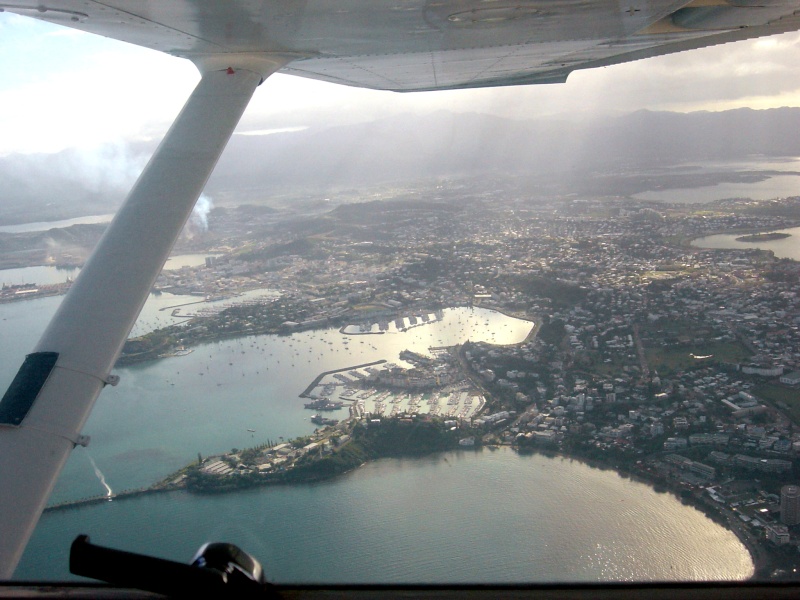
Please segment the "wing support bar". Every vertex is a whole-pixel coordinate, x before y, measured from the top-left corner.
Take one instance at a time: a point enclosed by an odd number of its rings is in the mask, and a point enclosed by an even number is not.
[[[294,57],[258,57],[238,63],[236,56],[222,68],[213,61],[200,63],[202,78],[131,191],[50,322],[31,357],[58,356],[53,367],[37,377],[19,375],[0,402],[0,416],[5,406],[12,417],[0,425],[0,579],[10,578],[45,505],[60,472],[76,442],[101,389],[114,378],[109,374],[125,341],[195,203],[257,86]],[[14,388],[34,397],[18,399]],[[26,388],[26,379],[34,382]]]

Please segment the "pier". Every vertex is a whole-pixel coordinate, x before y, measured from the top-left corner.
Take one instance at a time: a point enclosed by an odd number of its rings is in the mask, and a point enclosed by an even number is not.
[[[387,363],[385,359],[379,360],[354,366],[350,366],[340,369],[323,372],[319,374],[299,396],[302,398],[309,398],[310,393],[319,383],[325,376],[371,366]]]
[[[113,494],[109,496],[105,494],[91,497],[65,501],[60,503],[47,506],[43,511],[44,513],[74,508],[106,502],[121,500],[160,492],[175,491],[178,487],[155,484],[153,486],[135,489],[126,490]]]

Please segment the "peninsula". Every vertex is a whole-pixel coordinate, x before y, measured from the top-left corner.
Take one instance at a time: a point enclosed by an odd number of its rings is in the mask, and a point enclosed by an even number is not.
[[[685,241],[725,231],[777,231],[798,225],[800,197],[766,202],[727,200],[710,205],[677,207],[616,197],[528,202],[525,189],[497,191],[475,184],[337,207],[322,216],[276,225],[264,239],[236,238],[236,232],[271,226],[279,219],[230,210],[210,217],[208,251],[220,255],[205,265],[161,274],[156,286],[162,291],[207,297],[258,287],[277,291],[279,296],[256,303],[237,303],[128,342],[123,361],[147,360],[218,339],[334,327],[351,335],[350,344],[369,344],[374,324],[404,319],[391,332],[418,326],[422,316],[453,306],[478,306],[537,321],[538,333],[520,344],[505,345],[473,341],[441,351],[407,356],[416,361],[414,374],[384,364],[328,374],[309,393],[319,397],[332,384],[331,400],[346,401],[353,413],[340,420],[335,412],[325,415],[340,422],[283,447],[268,440],[259,447],[199,460],[162,486],[203,491],[235,489],[261,479],[284,483],[334,475],[384,454],[373,446],[394,428],[439,428],[447,443],[424,450],[449,449],[461,444],[513,446],[521,451],[556,452],[637,476],[690,502],[738,534],[752,551],[760,577],[793,578],[800,530],[780,499],[783,487],[797,484],[800,466],[800,299],[797,292],[800,264],[754,248],[725,250],[692,248]]]

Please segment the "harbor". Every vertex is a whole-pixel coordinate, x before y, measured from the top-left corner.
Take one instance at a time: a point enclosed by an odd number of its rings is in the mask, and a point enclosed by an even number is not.
[[[429,349],[430,355],[419,354],[408,350],[401,351],[399,356],[410,369],[383,360],[323,373],[317,376],[300,396],[314,400],[304,405],[306,409],[318,411],[334,411],[348,406],[351,418],[361,418],[366,415],[373,417],[395,417],[399,415],[424,415],[445,417],[469,421],[482,410],[486,400],[480,389],[470,382],[455,355],[457,348]]]
[[[323,372],[316,376],[300,395],[303,398],[314,398],[317,396],[312,396],[312,393],[315,388],[319,386],[323,379],[329,376],[336,378],[337,374],[382,364],[388,361],[382,359],[358,365]]]

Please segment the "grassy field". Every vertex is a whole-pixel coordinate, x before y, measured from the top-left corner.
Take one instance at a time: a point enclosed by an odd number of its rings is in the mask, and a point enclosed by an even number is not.
[[[794,423],[800,423],[800,389],[794,389],[778,384],[769,383],[760,385],[753,390],[753,394],[762,399],[775,403],[784,403],[789,409],[783,409]]]
[[[646,352],[648,363],[650,368],[664,374],[676,371],[699,366],[705,363],[710,364],[717,362],[738,363],[746,360],[750,355],[749,351],[738,342],[711,342],[680,347],[658,348],[647,348]],[[691,356],[710,356],[706,359],[698,359]]]
[[[597,352],[592,352],[588,354],[590,363],[585,366],[586,370],[591,372],[601,377],[612,377],[617,376],[622,373],[625,366],[639,366],[638,359],[632,359],[624,357],[615,357],[608,363],[604,363]]]
[[[688,319],[661,319],[655,323],[642,325],[640,328],[641,332],[657,336],[664,332],[668,334],[690,338],[709,335],[711,332],[711,328],[697,321]]]

